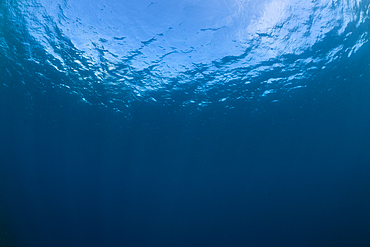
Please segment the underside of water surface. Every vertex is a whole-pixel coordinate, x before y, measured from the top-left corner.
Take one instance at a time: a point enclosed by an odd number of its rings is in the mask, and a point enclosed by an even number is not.
[[[230,108],[241,105],[250,111],[263,109],[266,104],[279,102],[296,94],[301,95],[315,87],[321,87],[327,90],[335,86],[335,80],[343,76],[343,70],[354,68],[351,58],[367,56],[360,53],[369,46],[369,1],[307,1],[303,0],[271,1],[228,0],[207,2],[189,0],[152,2],[148,1],[53,1],[34,0],[30,1],[3,1],[1,9],[1,73],[3,78],[18,78],[15,85],[3,80],[0,86],[13,88],[34,87],[46,93],[70,94],[78,101],[130,114],[128,110],[133,104],[140,102],[162,106],[174,106],[191,111],[211,106]],[[326,82],[319,76],[337,70],[338,78],[329,78]],[[369,64],[358,64],[365,69]],[[32,91],[29,96],[32,105]],[[358,72],[356,76],[360,77],[362,73]]]

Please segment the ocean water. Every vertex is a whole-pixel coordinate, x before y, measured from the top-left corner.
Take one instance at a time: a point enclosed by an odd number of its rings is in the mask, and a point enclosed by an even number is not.
[[[208,1],[186,0],[173,1],[81,0],[0,0],[0,247],[161,246],[254,246],[370,246],[370,0],[228,0]]]

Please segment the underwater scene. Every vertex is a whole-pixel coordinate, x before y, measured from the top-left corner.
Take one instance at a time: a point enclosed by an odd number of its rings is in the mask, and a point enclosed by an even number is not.
[[[102,246],[153,247],[204,247],[243,246],[251,247],[370,246],[370,0],[179,0],[175,1],[165,0],[0,0],[0,247],[98,247]]]

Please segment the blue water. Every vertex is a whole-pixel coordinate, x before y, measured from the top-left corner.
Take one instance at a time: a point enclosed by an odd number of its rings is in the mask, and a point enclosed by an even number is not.
[[[36,247],[111,246],[283,246],[370,246],[370,2],[366,0],[301,0],[145,1],[1,0],[0,9],[0,246]]]

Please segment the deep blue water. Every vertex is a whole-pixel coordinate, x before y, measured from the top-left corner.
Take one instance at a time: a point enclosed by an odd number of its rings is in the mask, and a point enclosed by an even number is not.
[[[83,246],[293,246],[370,246],[370,1],[362,0],[291,0],[155,1],[0,0],[0,246],[36,247]]]

